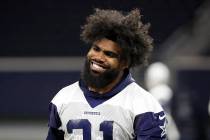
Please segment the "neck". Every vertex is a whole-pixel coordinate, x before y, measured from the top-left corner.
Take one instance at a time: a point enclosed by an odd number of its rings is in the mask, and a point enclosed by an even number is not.
[[[124,72],[122,72],[124,71],[120,72],[116,79],[111,83],[105,87],[103,88],[98,88],[88,87],[90,91],[96,92],[100,94],[104,94],[112,90],[121,80],[123,76]]]

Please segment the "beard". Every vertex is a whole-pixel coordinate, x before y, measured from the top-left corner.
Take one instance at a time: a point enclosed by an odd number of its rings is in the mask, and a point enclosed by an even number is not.
[[[118,69],[107,69],[105,72],[101,73],[94,74],[94,73],[90,68],[91,62],[86,58],[84,67],[82,72],[81,73],[81,78],[85,83],[86,85],[91,87],[93,88],[100,89],[105,87],[111,83],[116,79],[120,72]]]

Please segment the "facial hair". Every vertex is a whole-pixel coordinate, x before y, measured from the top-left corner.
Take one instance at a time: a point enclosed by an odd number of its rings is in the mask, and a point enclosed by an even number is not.
[[[118,69],[108,69],[104,72],[96,75],[91,72],[90,65],[91,62],[87,59],[86,58],[85,63],[83,70],[81,74],[81,78],[85,83],[88,86],[93,88],[100,89],[105,87],[111,83],[116,79],[120,72]]]

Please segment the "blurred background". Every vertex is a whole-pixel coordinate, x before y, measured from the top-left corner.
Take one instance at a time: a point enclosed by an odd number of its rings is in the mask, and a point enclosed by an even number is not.
[[[83,56],[86,54],[88,46],[80,40],[81,27],[85,22],[87,16],[92,13],[94,8],[107,8],[128,11],[135,8],[141,8],[142,18],[144,23],[151,22],[151,27],[150,31],[153,37],[155,46],[153,55],[149,64],[156,62],[161,62],[168,66],[170,73],[170,87],[173,92],[170,102],[171,112],[180,134],[180,140],[210,140],[210,125],[208,108],[210,97],[209,89],[210,85],[210,0],[108,0],[104,1],[94,0],[88,0],[84,1],[80,0],[73,1],[61,0],[5,0],[0,2],[0,15],[1,19],[0,26],[0,140],[40,140],[45,139],[47,132],[48,105],[52,98],[61,88],[70,84],[78,80],[83,63]],[[139,84],[146,88],[145,79],[145,72],[148,67],[138,67],[131,70]]]

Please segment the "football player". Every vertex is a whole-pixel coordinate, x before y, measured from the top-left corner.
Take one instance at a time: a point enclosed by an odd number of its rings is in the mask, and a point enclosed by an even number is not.
[[[141,23],[141,16],[139,10],[135,9],[126,14],[115,10],[108,10],[96,9],[94,13],[87,18],[87,22],[82,28],[81,38],[88,44],[91,46],[86,56],[84,67],[81,73],[81,78],[76,82],[60,90],[52,100],[49,107],[49,130],[47,140],[162,140],[166,139],[166,116],[160,104],[146,91],[136,83],[129,71],[132,67],[145,64],[153,47],[153,40],[148,33],[149,25]]]

